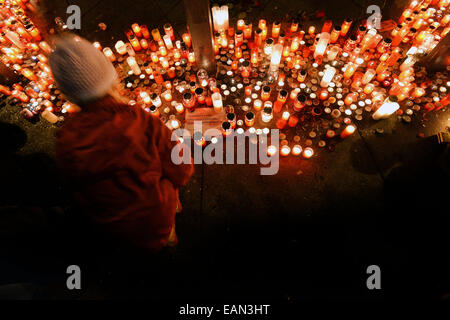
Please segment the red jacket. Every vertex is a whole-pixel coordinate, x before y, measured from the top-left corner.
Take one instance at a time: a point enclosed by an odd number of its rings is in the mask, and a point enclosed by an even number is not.
[[[75,200],[90,218],[103,226],[109,231],[138,246],[157,251],[166,245],[172,227],[175,221],[175,213],[178,199],[176,189],[185,185],[193,173],[193,165],[174,165],[171,160],[171,151],[176,142],[171,142],[171,132],[159,119],[148,114],[138,106],[132,107],[109,100],[88,108],[68,119],[57,135],[56,152],[56,159],[72,188]]]

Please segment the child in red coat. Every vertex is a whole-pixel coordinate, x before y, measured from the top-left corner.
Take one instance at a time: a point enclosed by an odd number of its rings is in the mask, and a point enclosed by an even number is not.
[[[50,57],[50,65],[58,87],[70,101],[80,106],[82,110],[68,119],[57,135],[56,158],[59,165],[72,187],[74,199],[88,217],[108,231],[134,245],[157,252],[167,245],[176,242],[175,225],[175,214],[179,205],[177,189],[185,185],[193,173],[193,164],[174,165],[171,160],[171,152],[176,142],[171,141],[171,132],[157,117],[153,117],[138,106],[128,106],[118,94],[116,88],[118,77],[113,66],[102,53],[87,41],[78,37],[70,37],[59,41],[55,50]]]

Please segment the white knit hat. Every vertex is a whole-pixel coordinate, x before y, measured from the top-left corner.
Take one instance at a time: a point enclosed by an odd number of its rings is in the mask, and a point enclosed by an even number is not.
[[[77,36],[71,36],[57,40],[56,44],[56,48],[50,57],[50,66],[56,83],[59,88],[71,102],[79,105],[87,102],[94,101],[105,96],[108,91],[114,86],[118,78],[117,72],[112,64],[101,51],[96,48],[88,41]]]

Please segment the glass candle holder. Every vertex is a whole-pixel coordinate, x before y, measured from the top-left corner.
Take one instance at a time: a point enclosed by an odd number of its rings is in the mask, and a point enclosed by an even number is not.
[[[287,100],[288,94],[287,90],[282,89],[281,91],[280,89],[278,96],[277,101],[279,101],[279,102],[284,104]]]
[[[213,93],[211,97],[212,99],[213,106],[215,111],[219,113],[220,112],[223,110],[223,104],[222,97],[220,93],[216,92],[217,93]]]
[[[139,75],[141,74],[141,70],[138,64],[137,63],[136,59],[133,57],[128,57],[127,60],[127,62],[129,66],[135,75]]]
[[[307,75],[307,71],[305,70],[301,70],[298,75],[297,80],[298,82],[303,83],[305,80]]]
[[[149,107],[149,110],[151,114],[152,115],[156,117],[159,117],[160,116],[160,112],[158,108],[154,105],[153,105]]]
[[[262,88],[261,95],[261,99],[262,101],[266,101],[270,98],[271,92],[271,88],[269,86],[265,86]]]
[[[293,109],[297,112],[303,109],[305,106],[307,99],[305,95],[301,94],[299,94],[295,100],[294,103]]]
[[[341,33],[342,28],[339,26],[335,26],[332,32],[331,31],[330,39],[330,43],[336,43],[338,40]]]
[[[256,111],[260,111],[262,109],[263,103],[261,100],[258,99],[254,100],[253,107],[253,109]]]
[[[341,138],[344,139],[350,136],[356,131],[356,127],[355,126],[350,124],[351,125],[346,126],[346,127],[341,133]]]
[[[154,40],[158,42],[159,41],[161,40],[161,36],[159,30],[156,28],[152,30],[151,33]]]
[[[276,39],[279,36],[281,28],[281,22],[280,22],[277,21],[273,23],[272,28],[272,38]]]
[[[103,49],[103,52],[106,57],[112,62],[116,61],[116,58],[112,50],[108,47],[107,47]]]
[[[384,102],[376,111],[372,116],[373,120],[378,120],[387,118],[399,109],[398,98],[395,96],[389,96]]]
[[[222,132],[223,135],[226,136],[230,136],[232,134],[233,130],[230,123],[227,121],[225,122],[223,122],[221,126]]]
[[[306,160],[307,159],[311,158],[314,154],[314,152],[312,148],[308,147],[304,149],[303,154],[303,156]]]
[[[152,93],[150,96],[152,104],[156,106],[156,107],[160,107],[162,104],[160,97],[155,93]]]
[[[201,87],[197,87],[199,88],[196,88],[194,93],[195,93],[196,98],[199,104],[204,104],[205,102],[206,97],[206,93],[204,89]]]
[[[227,116],[227,120],[230,124],[232,129],[234,129],[236,126],[236,115],[233,113],[227,113],[226,118]]]
[[[291,148],[287,145],[283,145],[280,150],[280,154],[283,156],[288,156],[291,152]]]
[[[195,107],[195,97],[191,92],[187,92],[183,94],[183,104],[186,109],[191,109]]]
[[[175,106],[175,110],[176,110],[178,114],[182,114],[184,112],[184,108],[183,104],[179,103],[178,102]]]
[[[252,112],[248,112],[245,116],[245,122],[246,126],[252,127],[254,125],[255,119],[255,114]]]
[[[251,69],[250,62],[246,60],[242,63],[241,72],[241,74],[243,78],[247,78],[250,77],[251,71]]]
[[[272,104],[270,101],[266,101],[265,106],[262,113],[261,112],[261,117],[262,121],[266,123],[270,122],[273,118],[273,113]],[[270,102],[270,106],[267,104],[267,107],[266,104],[267,102]]]

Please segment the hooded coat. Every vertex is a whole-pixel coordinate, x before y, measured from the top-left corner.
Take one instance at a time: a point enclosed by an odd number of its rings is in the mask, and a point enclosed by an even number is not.
[[[175,222],[175,216],[178,200],[177,189],[185,185],[193,173],[193,164],[174,165],[171,159],[171,152],[176,143],[170,140],[172,132],[157,118],[151,115],[138,106],[133,107],[118,103],[111,99],[104,100],[87,108],[71,117],[57,133],[56,152],[56,159],[72,190],[75,202],[90,219],[101,226],[107,231],[134,245],[153,251],[158,251],[167,245],[168,239]]]

